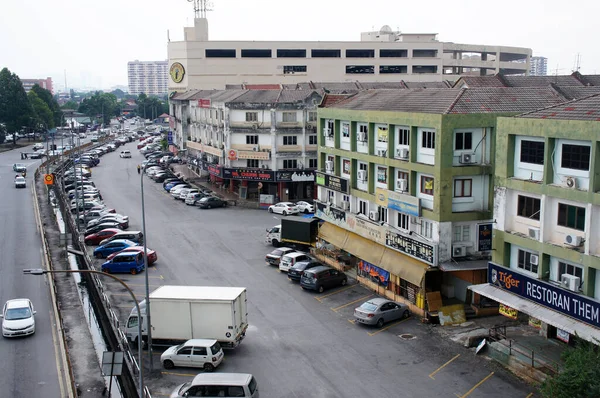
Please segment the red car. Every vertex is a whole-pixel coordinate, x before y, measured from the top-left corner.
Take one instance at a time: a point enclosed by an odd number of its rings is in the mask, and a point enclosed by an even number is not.
[[[124,232],[122,230],[115,228],[108,228],[100,231],[96,233],[85,236],[84,241],[85,245],[97,245],[103,240],[111,237],[120,232]]]
[[[132,252],[143,252],[143,246],[132,246],[115,253],[111,254],[107,257],[107,261],[110,260],[118,254]],[[151,265],[157,261],[157,255],[155,251],[148,248],[146,248],[147,250],[148,261],[148,265]]]

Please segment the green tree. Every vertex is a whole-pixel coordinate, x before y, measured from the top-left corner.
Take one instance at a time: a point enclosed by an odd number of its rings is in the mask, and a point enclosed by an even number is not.
[[[585,341],[580,341],[574,349],[568,349],[563,352],[564,367],[559,374],[552,378],[548,378],[542,385],[540,390],[543,396],[549,398],[593,398],[600,397],[600,351],[596,345]]]
[[[79,104],[75,101],[71,100],[61,106],[61,109],[77,110],[79,108]]]
[[[4,143],[6,135],[6,129],[4,124],[2,123],[0,123],[0,144]]]
[[[79,112],[83,113],[90,117],[100,121],[106,125],[109,123],[112,116],[118,116],[117,111],[117,100],[114,94],[108,93],[104,93],[100,91],[96,91],[92,96],[83,100],[79,106]]]
[[[115,95],[116,98],[120,100],[120,99],[124,98],[125,94],[126,93],[119,89],[116,89],[112,91],[111,94]]]
[[[3,68],[0,72],[0,123],[4,123],[7,133],[14,133],[19,131],[22,127],[30,125],[30,119],[33,115],[33,111],[28,99],[27,95],[19,78],[16,74],[10,72],[7,68]],[[13,142],[17,141],[15,137]]]
[[[37,93],[32,89],[27,95],[30,103],[33,109],[33,114],[32,119],[30,125],[31,127],[35,126],[36,127],[42,124],[48,129],[51,129],[55,127],[54,115],[52,111],[48,105],[43,99],[39,97]]]
[[[52,128],[56,126],[60,126],[62,123],[62,113],[60,107],[58,103],[49,90],[43,88],[36,84],[32,87],[32,91],[41,99],[45,102],[52,113],[53,117],[53,124],[48,124],[48,128]]]

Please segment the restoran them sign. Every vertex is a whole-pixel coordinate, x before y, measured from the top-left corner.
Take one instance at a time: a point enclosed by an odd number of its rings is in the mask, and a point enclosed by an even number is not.
[[[530,300],[588,324],[596,327],[600,327],[600,302],[561,288],[540,280],[515,272],[515,270],[500,266],[490,262],[488,265],[488,280],[492,285],[515,294],[523,298]]]
[[[420,199],[411,195],[388,190],[380,188],[376,188],[376,201],[378,205],[401,212],[402,213],[417,217],[420,217]]]

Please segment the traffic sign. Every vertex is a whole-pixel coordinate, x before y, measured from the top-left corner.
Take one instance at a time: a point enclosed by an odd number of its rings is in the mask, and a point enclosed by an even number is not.
[[[44,177],[44,181],[45,185],[53,185],[54,183],[54,175],[52,174],[45,174]]]

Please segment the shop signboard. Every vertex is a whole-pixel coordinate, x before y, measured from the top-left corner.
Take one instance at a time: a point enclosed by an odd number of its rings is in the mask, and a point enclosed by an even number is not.
[[[270,170],[250,169],[225,168],[223,171],[223,178],[230,179],[242,180],[255,181],[262,181],[275,182],[275,172]]]
[[[532,277],[519,273],[512,269],[488,262],[488,282],[496,287],[514,294],[523,298],[534,302],[571,317],[598,328],[600,327],[600,301],[581,295]]]
[[[492,250],[492,226],[491,222],[486,224],[479,224],[477,229],[478,233],[478,252],[488,251]]]
[[[316,176],[317,184],[336,191],[348,194],[349,192],[349,187],[348,180],[320,172],[316,172]]]
[[[276,171],[276,181],[281,182],[314,182],[315,178],[314,172],[310,170],[290,170],[286,171]]]
[[[436,265],[435,255],[436,253],[435,249],[436,247],[416,240],[404,235],[402,235],[391,230],[386,230],[386,246],[403,253],[434,266]]]
[[[198,102],[198,107],[203,108],[210,108],[211,106],[211,100],[209,99],[199,99]]]
[[[173,145],[173,132],[171,131],[169,131],[167,137],[168,145]]]
[[[359,271],[361,275],[370,279],[370,280],[383,286],[387,286],[389,282],[390,274],[389,272],[370,263],[363,260],[360,260],[358,265]]]
[[[216,165],[207,164],[207,170],[209,173],[210,174],[217,177],[222,177],[223,173],[223,169],[220,166]]]
[[[350,229],[347,223],[346,218],[347,213],[344,211],[336,208],[326,203],[316,201],[316,209],[315,216],[323,220],[342,227],[346,229]]]
[[[516,320],[518,316],[518,311],[515,309],[505,305],[501,304],[499,306],[499,313],[502,315],[511,319],[515,319]]]
[[[420,199],[411,195],[380,188],[376,188],[376,201],[378,205],[406,214],[417,217],[420,217]]]

